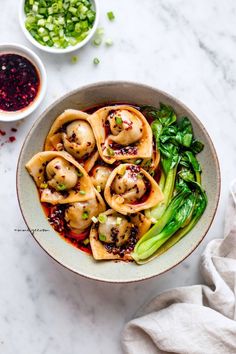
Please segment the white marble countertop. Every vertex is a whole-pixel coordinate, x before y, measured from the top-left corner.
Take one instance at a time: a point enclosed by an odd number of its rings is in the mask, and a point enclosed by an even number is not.
[[[0,124],[0,129],[7,131],[6,137],[0,137],[0,145],[11,135],[15,135],[17,140],[13,143],[4,144],[0,149],[0,270],[0,353],[9,354],[60,354],[121,353],[119,338],[123,324],[133,317],[140,305],[167,288],[198,283],[201,279],[198,268],[201,252],[209,240],[222,236],[224,213],[229,183],[236,175],[236,112],[235,108],[236,90],[236,32],[235,28],[236,4],[234,0],[223,2],[219,0],[145,0],[102,0],[101,5],[101,25],[105,28],[106,36],[114,39],[114,46],[110,48],[103,46],[94,49],[90,44],[79,52],[79,61],[75,64],[71,63],[71,55],[54,56],[35,50],[42,58],[46,66],[49,81],[47,95],[38,112],[28,119],[16,124]],[[27,133],[41,111],[57,98],[70,90],[88,83],[113,79],[131,80],[153,85],[170,93],[181,100],[196,113],[208,130],[218,151],[222,174],[222,192],[220,204],[215,220],[205,239],[194,253],[180,265],[163,275],[141,283],[124,285],[105,284],[84,279],[66,270],[48,257],[27,232],[15,232],[14,229],[25,227],[17,202],[15,188],[15,174],[17,160],[21,146]],[[16,0],[1,1],[0,42],[16,42],[32,47],[25,39],[19,27]],[[113,10],[117,19],[112,23],[105,18],[108,10]],[[94,57],[100,57],[101,63],[95,67],[92,62]],[[17,133],[10,132],[12,127],[17,127]]]

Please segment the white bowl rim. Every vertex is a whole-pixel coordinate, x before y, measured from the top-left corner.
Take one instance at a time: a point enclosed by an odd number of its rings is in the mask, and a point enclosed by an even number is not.
[[[36,41],[25,27],[24,21],[25,19],[24,6],[25,0],[21,0],[20,2],[19,17],[20,26],[25,36],[33,45],[42,50],[48,53],[55,54],[60,54],[71,53],[81,48],[87,44],[93,36],[98,27],[99,20],[100,14],[98,2],[98,0],[90,0],[93,2],[96,14],[95,20],[93,26],[90,30],[88,36],[83,40],[74,46],[69,46],[65,49],[61,48],[50,47],[41,45],[40,43]]]
[[[4,111],[0,111],[0,121],[5,122],[16,121],[25,118],[35,111],[38,107],[42,101],[45,95],[47,86],[47,76],[45,67],[42,61],[37,54],[30,49],[23,45],[15,43],[6,42],[0,44],[0,53],[15,53],[24,56],[35,65],[40,75],[40,89],[39,93],[31,104],[27,107],[22,110],[12,112]]]
[[[34,123],[27,135],[24,141],[19,155],[16,172],[16,185],[17,197],[22,216],[31,234],[42,249],[55,261],[66,269],[70,270],[72,272],[85,278],[107,283],[122,284],[133,283],[148,280],[163,274],[177,266],[190,256],[203,240],[207,234],[215,218],[219,203],[221,191],[221,175],[220,166],[215,147],[206,129],[197,116],[181,101],[170,94],[153,86],[132,81],[118,81],[114,80],[112,81],[102,81],[82,86],[67,93],[56,100],[45,109]],[[102,86],[102,85],[113,86],[114,84],[119,85],[138,85],[144,88],[152,89],[161,94],[174,101],[181,106],[192,115],[206,135],[213,151],[213,155],[217,168],[217,177],[216,175],[217,182],[216,201],[211,220],[210,221],[206,230],[202,235],[198,243],[193,246],[184,257],[180,259],[169,268],[159,273],[142,277],[137,279],[135,278],[127,280],[121,279],[112,280],[89,275],[77,271],[63,263],[48,252],[40,243],[32,232],[31,232],[25,216],[20,201],[19,183],[20,173],[20,167],[21,161],[27,142],[37,125],[50,110],[61,101],[74,94],[78,91],[86,90],[92,88]]]

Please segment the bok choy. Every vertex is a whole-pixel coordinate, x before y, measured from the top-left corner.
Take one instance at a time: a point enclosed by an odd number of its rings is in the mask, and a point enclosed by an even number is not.
[[[161,254],[171,247],[189,232],[196,224],[202,215],[207,205],[207,197],[201,185],[201,167],[196,156],[205,147],[202,143],[195,139],[191,123],[187,117],[183,117],[178,120],[172,107],[160,103],[160,109],[150,106],[145,106],[141,108],[144,115],[153,121],[151,125],[157,149],[160,151],[161,159],[161,175],[159,184],[162,190],[164,197],[163,201],[156,206],[146,211],[146,216],[151,219],[154,225],[137,243],[132,254],[133,259],[138,263],[144,263]]]

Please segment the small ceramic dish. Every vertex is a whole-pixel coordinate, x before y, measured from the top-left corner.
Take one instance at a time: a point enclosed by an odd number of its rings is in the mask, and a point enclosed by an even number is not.
[[[21,56],[29,60],[33,64],[36,69],[38,73],[39,79],[40,84],[38,93],[34,100],[29,105],[24,108],[20,110],[14,111],[6,111],[0,110],[0,121],[6,121],[6,122],[19,120],[25,118],[38,108],[44,97],[46,92],[47,82],[47,78],[46,71],[44,65],[39,57],[31,50],[24,46],[18,44],[12,43],[4,43],[0,45],[0,55],[7,54],[16,54]]]
[[[24,143],[19,159],[17,173],[17,190],[20,207],[26,223],[34,238],[49,255],[62,265],[80,275],[101,281],[121,283],[144,280],[160,274],[172,268],[189,256],[202,240],[206,234],[213,220],[217,208],[220,192],[220,169],[215,149],[205,128],[196,116],[181,102],[164,92],[145,85],[127,82],[104,82],[80,88],[64,96],[51,105],[40,117],[33,126]],[[160,102],[172,106],[176,112],[178,116],[187,116],[191,120],[196,138],[205,144],[204,150],[198,156],[203,170],[202,183],[208,197],[208,205],[202,217],[195,227],[181,240],[166,252],[151,262],[143,265],[138,265],[134,262],[96,261],[90,256],[65,241],[50,225],[43,211],[40,203],[37,189],[33,180],[26,170],[25,165],[32,156],[43,149],[44,141],[52,124],[57,116],[68,108],[84,110],[94,107],[118,103],[159,106]]]
[[[49,53],[58,54],[63,54],[73,52],[81,48],[87,44],[93,36],[98,26],[99,18],[99,11],[98,0],[91,0],[94,10],[96,14],[95,20],[93,26],[89,32],[86,38],[77,44],[73,46],[72,45],[67,47],[68,48],[58,48],[46,46],[41,45],[37,40],[36,41],[27,29],[26,30],[25,23],[26,17],[24,9],[25,0],[21,0],[20,2],[19,15],[19,20],[21,28],[23,32],[26,37],[33,45],[42,50]]]

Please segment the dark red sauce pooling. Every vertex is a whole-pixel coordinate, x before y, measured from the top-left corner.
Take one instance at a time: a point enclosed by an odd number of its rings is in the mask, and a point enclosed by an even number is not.
[[[53,206],[48,203],[44,203],[42,202],[41,204],[50,224],[60,235],[66,241],[82,251],[88,253],[88,254],[92,254],[90,244],[85,245],[83,242],[89,235],[89,230],[84,231],[80,234],[76,234],[72,231],[67,228],[66,223],[64,217],[65,205],[59,205]]]
[[[15,54],[4,54],[0,56],[0,110],[7,111],[17,111],[25,108],[31,104],[36,97],[38,93],[40,84],[40,80],[39,75],[36,68],[29,60],[22,56]]]

